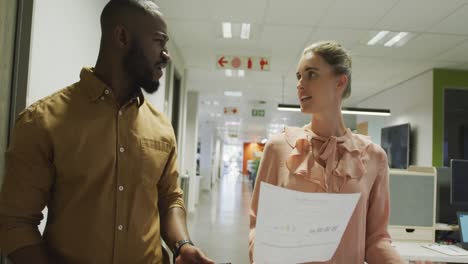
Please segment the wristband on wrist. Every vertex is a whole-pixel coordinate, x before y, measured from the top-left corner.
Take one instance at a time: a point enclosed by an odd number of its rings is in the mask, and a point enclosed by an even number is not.
[[[188,239],[183,239],[185,240],[181,240],[177,242],[176,243],[174,249],[173,260],[175,264],[175,259],[179,256],[181,248],[186,244],[190,244],[190,245],[194,246],[193,242],[192,241]]]

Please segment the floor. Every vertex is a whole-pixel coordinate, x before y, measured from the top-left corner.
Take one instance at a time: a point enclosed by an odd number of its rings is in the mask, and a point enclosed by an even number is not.
[[[249,212],[249,208],[252,191],[251,182],[244,177],[237,173],[228,173],[216,185],[211,192],[202,192],[200,196],[200,200],[195,214],[189,216],[188,223],[189,228],[192,239],[207,255],[217,263],[221,263],[244,264],[249,263],[248,252]]]

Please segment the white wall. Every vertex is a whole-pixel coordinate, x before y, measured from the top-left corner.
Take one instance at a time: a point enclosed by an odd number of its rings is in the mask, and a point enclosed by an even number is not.
[[[220,178],[220,173],[222,166],[223,168],[222,154],[223,148],[223,144],[220,138],[216,137],[215,141],[214,152],[214,160],[212,164],[211,175],[212,173],[211,180],[211,184],[214,185]]]
[[[146,100],[158,110],[166,114],[167,109],[167,105],[165,105],[165,87],[167,82],[165,77],[168,71],[165,69],[163,69],[163,77],[159,80],[160,82],[160,86],[158,90],[158,91],[153,94],[149,94],[143,91]]]
[[[170,36],[170,39],[167,44],[167,48],[169,52],[171,59],[172,64],[179,74],[184,75],[186,74],[184,73],[185,67],[185,62],[183,58],[179,49],[176,44]],[[171,26],[169,23],[168,27],[170,31]],[[170,33],[169,31],[169,35],[172,35]]]
[[[346,127],[351,129],[352,130],[356,129],[357,119],[356,115],[344,115],[343,119]]]
[[[211,190],[211,184],[212,170],[214,161],[215,153],[215,146],[214,146],[216,138],[215,131],[211,125],[207,124],[199,123],[199,132],[200,152],[199,158],[200,160],[200,176],[201,178],[200,189],[208,191]]]
[[[391,109],[391,117],[374,117],[358,116],[358,123],[365,121],[369,121],[369,134],[375,143],[380,144],[380,129],[385,126],[396,125],[409,122],[411,126],[413,135],[412,140],[412,152],[413,161],[412,165],[427,166],[432,166],[432,161],[433,119],[433,71],[431,70],[414,77],[398,85],[369,98],[359,104],[358,107],[379,108]]]
[[[66,0],[40,0],[34,2],[31,43],[29,78],[27,104],[28,105],[50,94],[79,80],[80,69],[84,66],[93,66],[96,61],[99,49],[100,35],[100,14],[107,0],[82,0],[78,1]]]
[[[187,208],[189,213],[195,212],[195,206],[198,201],[199,185],[200,177],[196,176],[196,155],[198,136],[198,92],[194,91],[189,91],[187,94],[187,105],[186,122],[185,132],[186,130],[184,145],[184,150],[183,157],[184,155],[183,172],[187,171],[190,178],[189,187],[189,192]]]
[[[385,127],[386,125],[387,127],[386,122],[388,122],[387,118],[391,119],[387,117],[375,116],[369,116],[363,117],[365,116],[359,116],[357,120],[358,123],[367,121],[368,123],[368,135],[371,136],[372,141],[377,144],[380,145],[381,139],[381,128]]]

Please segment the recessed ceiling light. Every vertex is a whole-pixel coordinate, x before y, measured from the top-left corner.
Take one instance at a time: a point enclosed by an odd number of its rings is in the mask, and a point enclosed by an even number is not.
[[[239,122],[233,121],[232,121],[225,122],[225,125],[228,126],[236,126],[242,124]]]
[[[240,97],[242,96],[242,92],[240,91],[225,91],[224,94],[226,96]]]
[[[389,32],[390,31],[381,31],[379,32],[370,40],[369,41],[367,44],[367,45],[371,46],[376,44],[384,38]]]
[[[397,34],[383,45],[386,47],[391,47],[393,46],[404,39],[408,34],[408,32],[401,32]]]
[[[222,23],[223,37],[226,38],[232,38],[232,30],[231,23],[229,22],[224,22]]]
[[[241,29],[241,33],[240,35],[241,39],[249,39],[250,37],[250,29],[251,25],[248,23],[243,23]]]

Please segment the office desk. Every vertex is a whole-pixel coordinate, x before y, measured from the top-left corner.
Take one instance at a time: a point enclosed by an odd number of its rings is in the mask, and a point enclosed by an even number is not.
[[[393,244],[395,248],[402,258],[408,261],[418,261],[416,260],[423,261],[441,262],[460,263],[468,263],[468,256],[451,256],[432,250],[423,247],[420,245],[429,244],[428,242],[418,242],[398,241],[394,241]]]

